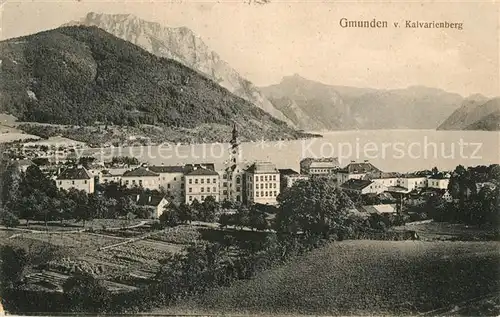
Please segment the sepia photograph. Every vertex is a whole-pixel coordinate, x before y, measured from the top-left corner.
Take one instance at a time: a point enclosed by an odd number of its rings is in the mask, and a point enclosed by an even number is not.
[[[0,0],[0,316],[138,315],[159,316],[500,316],[500,4],[496,1],[433,1],[151,0]]]

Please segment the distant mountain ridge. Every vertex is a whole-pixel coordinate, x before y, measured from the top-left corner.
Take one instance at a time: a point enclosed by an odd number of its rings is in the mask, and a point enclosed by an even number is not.
[[[173,28],[163,26],[158,23],[146,21],[131,14],[106,14],[90,12],[82,20],[69,22],[63,26],[77,25],[96,26],[116,36],[139,46],[149,52],[161,57],[173,59],[207,76],[236,95],[245,99],[277,118],[289,124],[293,123],[278,110],[274,106],[251,82],[244,78],[205,44],[201,38],[188,28],[184,27]]]
[[[292,120],[297,127],[308,130],[377,129],[396,129],[400,128],[421,129],[434,129],[454,111],[462,101],[463,97],[457,94],[449,93],[439,89],[418,86],[414,86],[403,89],[384,90],[328,85],[304,78],[296,74],[292,76],[285,76],[279,84],[260,88],[273,104]]]
[[[118,38],[96,27],[65,27],[0,42],[0,78],[0,111],[16,115],[20,120],[27,121],[85,126],[102,123],[136,127],[142,124],[175,127],[179,129],[197,129],[206,125],[230,129],[234,122],[238,127],[242,138],[249,140],[298,138],[302,134],[245,100],[236,96],[206,77],[174,60],[158,57],[127,41]],[[224,141],[216,132],[203,135],[214,141]]]
[[[500,113],[500,98],[494,98],[489,100],[487,97],[480,95],[473,95],[464,100],[461,107],[451,114],[437,129],[442,130],[500,130],[500,120],[498,120],[498,113]]]

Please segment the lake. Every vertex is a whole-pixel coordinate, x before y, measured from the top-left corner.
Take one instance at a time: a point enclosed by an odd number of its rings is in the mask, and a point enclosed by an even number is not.
[[[499,146],[500,142],[500,132],[476,131],[399,130],[359,130],[351,131],[319,132],[324,138],[288,141],[246,142],[241,145],[241,160],[248,162],[260,160],[272,161],[280,168],[291,168],[298,171],[300,159],[307,157],[339,157],[341,166],[345,166],[352,160],[360,161],[368,160],[383,171],[403,172],[430,169],[436,165],[440,170],[450,170],[461,164],[466,166],[487,165],[500,162]],[[143,146],[87,150],[79,155],[95,154],[108,161],[113,156],[134,156],[145,162],[156,165],[179,165],[187,163],[213,162],[221,169],[228,159],[228,143],[185,145],[164,144],[159,146]]]

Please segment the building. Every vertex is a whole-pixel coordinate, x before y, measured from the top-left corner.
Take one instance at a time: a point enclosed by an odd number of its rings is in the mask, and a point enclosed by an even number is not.
[[[193,170],[189,171],[184,175],[185,181],[185,203],[190,204],[196,199],[200,202],[204,201],[206,197],[210,196],[214,197],[216,201],[220,201],[220,192],[219,175],[216,171],[202,167],[195,167]]]
[[[16,160],[14,161],[17,166],[21,172],[25,173],[29,166],[35,165],[32,160],[26,159],[19,159],[21,160]]]
[[[338,158],[306,158],[300,161],[300,174],[311,175],[335,175],[335,172],[340,168]]]
[[[229,160],[224,164],[226,165],[224,169],[221,173],[221,200],[226,200],[236,202],[242,202],[244,197],[244,177],[245,169],[248,168],[247,164],[241,163],[241,152],[239,139],[236,125],[233,125],[232,136],[229,149]]]
[[[280,181],[281,191],[283,191],[283,189],[288,187],[292,187],[294,183],[300,180],[308,180],[310,176],[308,175],[299,174],[299,173],[291,169],[279,169],[280,177]]]
[[[185,166],[150,166],[149,170],[159,175],[159,185],[166,193],[168,198],[172,199],[174,202],[179,203],[184,201],[184,180]]]
[[[94,176],[93,178],[86,169],[82,166],[78,166],[65,169],[57,176],[56,180],[56,184],[58,188],[68,190],[71,188],[74,188],[78,190],[82,190],[88,193],[93,193],[95,190]]]
[[[166,205],[167,207],[170,203],[166,196],[152,195],[138,195],[137,205],[145,207],[151,212],[150,218],[154,219],[158,219],[164,212]]]
[[[406,174],[399,178],[399,181],[397,185],[405,188],[411,191],[416,189],[425,188],[428,186],[428,181],[426,177],[412,174]]]
[[[270,162],[256,162],[247,169],[245,171],[246,202],[250,204],[254,203],[276,205],[277,201],[276,199],[280,192],[280,173],[274,164]]]
[[[400,178],[398,173],[397,173],[375,172],[373,173],[368,173],[364,178],[372,181],[387,187],[396,186],[400,183],[398,182]]]
[[[122,184],[129,188],[136,187],[141,187],[145,189],[156,190],[160,190],[160,175],[151,171],[146,167],[139,167],[130,171],[126,171],[122,176],[121,179]]]
[[[339,185],[340,185],[346,182],[350,179],[363,179],[368,174],[376,173],[380,173],[381,171],[366,160],[362,162],[357,163],[353,161],[345,167],[337,170],[337,181]]]
[[[362,179],[350,179],[339,186],[345,191],[354,192],[362,195],[365,194],[379,194],[387,190],[387,187],[379,183],[370,180]]]
[[[395,204],[380,204],[378,205],[366,205],[361,207],[361,211],[365,212],[369,214],[387,214],[396,213],[397,211],[397,205]]]
[[[449,182],[449,178],[445,177],[437,176],[432,176],[427,179],[427,183],[429,188],[442,189],[447,189],[448,187]]]
[[[108,170],[104,170],[100,173],[99,178],[99,183],[103,184],[116,183],[120,184],[121,182],[122,176],[123,174],[121,173],[117,174],[113,174],[108,171]]]

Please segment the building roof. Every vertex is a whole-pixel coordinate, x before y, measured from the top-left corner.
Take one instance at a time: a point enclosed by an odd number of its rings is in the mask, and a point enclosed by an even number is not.
[[[358,163],[352,162],[345,167],[339,170],[339,172],[353,174],[357,174],[374,173],[381,172],[380,170],[373,165],[371,163],[367,162]]]
[[[428,178],[424,175],[420,175],[412,173],[407,173],[409,174],[405,174],[400,177],[408,179],[413,178]]]
[[[433,175],[429,177],[429,179],[438,180],[442,180],[451,178],[448,176],[450,175],[442,174],[435,174],[437,175]]]
[[[312,158],[308,157],[310,158],[305,158],[300,162],[300,166],[310,166],[314,165],[316,167],[338,167],[339,165],[339,161],[337,157],[330,157],[316,158]]]
[[[396,204],[382,204],[378,205],[365,205],[361,207],[365,212],[370,213],[394,213],[397,211]]]
[[[209,169],[210,170],[215,171],[215,164],[213,163],[202,163],[200,164],[185,164],[184,167],[184,172],[187,173],[188,173],[196,169],[201,168]]]
[[[19,160],[14,161],[16,162],[20,165],[18,166],[30,166],[35,164],[30,160],[28,159],[21,159]]]
[[[255,174],[262,174],[279,173],[279,172],[274,164],[270,162],[255,162],[246,170],[247,172]]]
[[[298,175],[299,173],[292,169],[278,169],[279,173],[282,175]]]
[[[199,167],[187,173],[186,176],[219,176],[219,174],[213,170],[201,167]]]
[[[400,186],[389,186],[387,189],[388,192],[403,193],[409,193],[410,191],[410,190],[404,187]]]
[[[367,173],[366,178],[369,179],[383,179],[398,178],[400,175],[398,173],[388,172],[384,172],[378,171],[380,172],[373,172]]]
[[[57,178],[59,180],[81,180],[90,179],[92,178],[88,172],[84,167],[72,167],[64,170],[63,170]]]
[[[184,173],[185,169],[183,166],[151,166],[150,165],[149,170],[156,173]]]
[[[162,200],[166,199],[166,197],[165,196],[155,195],[140,195],[137,201],[137,204],[143,206],[149,206],[156,207],[160,204]]]
[[[159,174],[153,172],[144,167],[139,167],[135,169],[130,171],[126,171],[122,176],[123,177],[148,177],[159,176]]]
[[[357,179],[349,179],[349,180],[342,184],[341,185],[340,187],[346,189],[357,190],[361,190],[372,184],[373,182],[369,180]]]

